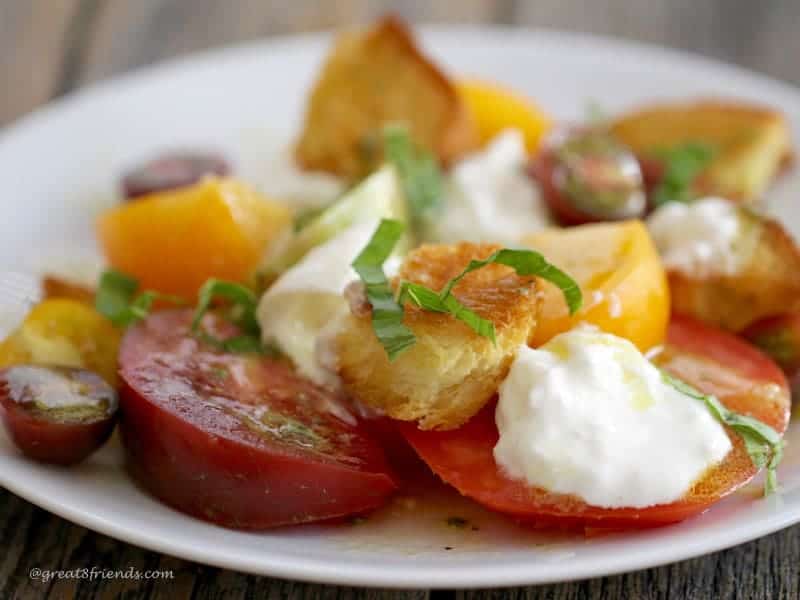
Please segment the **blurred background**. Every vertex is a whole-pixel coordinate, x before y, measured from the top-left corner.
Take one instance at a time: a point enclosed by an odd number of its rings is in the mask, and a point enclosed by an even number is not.
[[[390,10],[415,23],[484,23],[551,28],[622,37],[692,51],[749,68],[800,85],[800,0],[446,0],[440,1],[314,0],[0,0],[0,81],[4,82],[0,102],[0,127],[39,105],[81,86],[144,65],[199,50],[276,35],[334,28],[368,20]]]

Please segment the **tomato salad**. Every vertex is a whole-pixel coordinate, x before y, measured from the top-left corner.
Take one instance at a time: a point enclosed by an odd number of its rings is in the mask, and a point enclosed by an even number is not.
[[[779,468],[791,405],[790,380],[800,363],[800,250],[781,224],[752,208],[763,201],[792,151],[787,124],[779,111],[735,101],[692,100],[646,106],[617,115],[591,115],[582,123],[560,123],[531,100],[495,83],[452,78],[426,57],[403,22],[390,17],[336,41],[307,101],[304,125],[293,146],[293,163],[274,178],[293,177],[294,193],[238,179],[235,165],[213,149],[189,149],[163,154],[120,175],[120,203],[98,217],[95,229],[108,266],[94,283],[51,272],[42,280],[43,298],[0,344],[0,411],[14,443],[29,459],[67,467],[87,459],[118,429],[129,474],[142,488],[172,508],[221,526],[254,530],[313,522],[336,522],[370,513],[430,471],[460,494],[527,527],[631,529],[666,525],[696,516],[764,471],[764,495],[780,493]]]

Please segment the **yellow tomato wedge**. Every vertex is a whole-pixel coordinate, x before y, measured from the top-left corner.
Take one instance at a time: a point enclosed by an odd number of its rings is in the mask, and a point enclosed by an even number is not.
[[[523,243],[543,253],[548,260],[568,273],[580,284],[584,297],[583,307],[573,316],[569,315],[560,291],[548,282],[542,282],[543,302],[538,325],[531,345],[539,346],[557,334],[567,330],[581,322],[593,324],[605,331],[629,339],[641,350],[645,351],[663,342],[670,314],[669,293],[667,279],[658,254],[646,228],[640,220],[627,222],[590,224],[566,229],[549,229],[527,237]]]
[[[151,195],[119,206],[101,215],[97,223],[97,233],[107,259],[112,266],[138,279],[142,287],[191,299],[206,280],[211,277],[240,281],[246,280],[259,263],[266,247],[291,226],[292,212],[284,205],[267,199],[245,184],[233,179],[207,178],[194,185]]]
[[[31,354],[23,340],[19,330],[15,330],[5,339],[0,344],[0,368],[23,364],[27,364],[31,363]]]
[[[516,92],[493,83],[470,80],[457,82],[457,89],[472,114],[477,127],[481,145],[485,144],[503,130],[512,128],[519,129],[523,134],[528,152],[532,154],[538,147],[541,139],[551,126],[551,119],[534,103]]]
[[[0,344],[0,368],[19,364],[53,365],[85,368],[95,372],[112,385],[117,383],[117,353],[122,333],[105,318],[88,305],[77,300],[60,298],[47,300],[35,306],[26,317],[21,326]]]

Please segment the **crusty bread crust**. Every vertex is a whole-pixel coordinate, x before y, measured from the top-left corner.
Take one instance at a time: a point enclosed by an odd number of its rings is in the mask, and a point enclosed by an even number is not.
[[[328,171],[351,179],[362,176],[379,158],[379,148],[372,148],[374,161],[366,160],[365,144],[375,140],[380,128],[387,123],[402,123],[409,127],[415,141],[435,153],[445,165],[476,147],[478,138],[472,117],[453,84],[433,62],[420,51],[406,25],[398,19],[390,16],[383,19],[369,30],[340,33],[308,101],[304,128],[296,147],[296,159],[306,169]]]
[[[673,310],[679,313],[689,315],[733,332],[740,332],[752,323],[770,316],[800,311],[800,251],[795,242],[781,224],[771,219],[750,215],[745,217],[753,231],[744,238],[751,237],[752,242],[745,241],[740,251],[747,254],[747,258],[735,275],[718,275],[701,279],[678,271],[672,271],[668,273]]]
[[[528,277],[520,277],[508,266],[490,265],[467,275],[452,291],[463,304],[495,324],[496,344],[478,335],[466,325],[449,315],[428,311],[406,304],[405,324],[416,334],[417,343],[391,363],[375,336],[369,315],[349,315],[335,341],[338,372],[348,392],[361,402],[384,411],[396,419],[417,421],[421,429],[450,429],[458,427],[479,411],[495,394],[519,348],[531,337],[536,321],[538,306],[535,279]],[[439,290],[472,260],[485,258],[500,247],[492,244],[459,243],[452,245],[424,245],[410,253],[396,281],[409,280]]]
[[[718,195],[734,200],[749,202],[760,198],[774,178],[785,168],[793,153],[789,125],[784,115],[773,109],[748,103],[711,99],[701,99],[688,102],[655,104],[628,112],[613,122],[611,128],[614,135],[641,156],[646,157],[655,150],[689,142],[706,142],[716,148],[717,154],[711,164],[698,181],[698,192],[707,195]]]

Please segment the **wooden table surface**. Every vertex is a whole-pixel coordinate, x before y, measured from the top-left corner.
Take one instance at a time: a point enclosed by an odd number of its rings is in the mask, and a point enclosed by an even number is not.
[[[385,2],[370,0],[289,1],[261,0],[0,0],[0,126],[11,122],[37,106],[88,83],[187,52],[278,34],[323,29],[371,19],[391,8],[414,22],[462,22],[515,24],[584,31],[632,38],[698,52],[754,69],[800,85],[800,3],[796,0],[551,0],[465,0]],[[50,597],[200,598],[550,598],[554,599],[677,598],[800,598],[800,525],[720,553],[655,569],[570,584],[476,592],[364,590],[305,584],[244,575],[200,565],[151,552],[99,535],[49,514],[0,488],[0,598]],[[88,565],[117,569],[170,569],[175,577],[169,583],[123,580],[94,581],[64,580],[45,583],[29,579],[29,569],[71,569]]]

